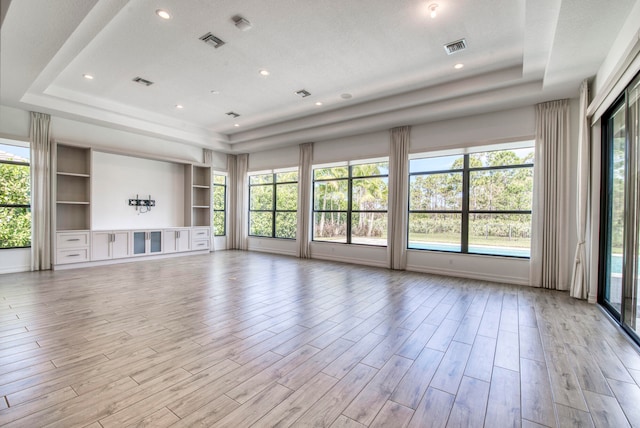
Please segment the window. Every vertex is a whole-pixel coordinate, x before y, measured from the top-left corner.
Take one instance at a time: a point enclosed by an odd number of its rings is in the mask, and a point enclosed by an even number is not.
[[[213,180],[213,226],[214,236],[226,236],[226,192],[227,188],[226,181],[226,175],[219,175],[214,173]]]
[[[29,247],[31,243],[30,179],[29,152],[28,147],[0,144],[0,249]]]
[[[521,148],[435,157],[419,157],[410,160],[409,197],[408,248],[418,249],[519,257],[530,257],[530,243],[534,148]]]
[[[282,170],[272,172],[249,175],[249,196],[250,200],[249,213],[249,236],[278,238],[295,239],[297,230],[298,175],[297,170]]]
[[[316,167],[313,171],[313,195],[314,207],[313,240],[353,244],[361,244],[383,246],[387,246],[387,212],[388,190],[388,161],[367,161],[368,163],[352,163],[338,166]]]

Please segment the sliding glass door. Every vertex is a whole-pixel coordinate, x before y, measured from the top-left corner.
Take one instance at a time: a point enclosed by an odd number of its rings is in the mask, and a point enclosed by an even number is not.
[[[640,333],[640,314],[638,297],[640,290],[639,258],[640,254],[640,175],[638,171],[640,167],[640,75],[627,88],[604,118],[604,129],[602,221],[601,273],[600,282],[600,301],[624,327],[638,338]]]

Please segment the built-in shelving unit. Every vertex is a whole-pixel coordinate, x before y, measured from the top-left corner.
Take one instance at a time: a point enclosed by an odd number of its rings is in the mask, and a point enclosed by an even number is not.
[[[52,152],[52,215],[55,228],[52,232],[53,251],[55,255],[54,268],[78,267],[82,265],[101,264],[145,256],[163,257],[177,253],[208,251],[210,247],[211,229],[211,168],[205,165],[174,161],[184,167],[184,224],[167,224],[166,228],[152,229],[93,230],[91,218],[93,180],[97,178],[99,174],[92,175],[92,164],[100,156],[93,157],[94,150],[100,150],[79,145],[57,142]],[[121,200],[124,205],[127,201],[127,193]]]
[[[81,230],[89,230],[91,225],[90,216],[91,190],[90,175],[91,169],[91,152],[89,148],[57,144],[56,149],[55,178],[56,230],[60,231]]]
[[[211,168],[204,166],[198,166],[192,165],[191,197],[191,226],[210,226],[211,208],[210,210],[211,192]]]

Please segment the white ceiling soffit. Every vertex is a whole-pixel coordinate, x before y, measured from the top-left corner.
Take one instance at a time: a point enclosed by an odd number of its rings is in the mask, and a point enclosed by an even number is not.
[[[396,0],[370,0],[366,2],[277,0],[271,1],[150,0],[140,1],[112,0],[12,0],[1,26],[0,103],[222,151],[257,150],[373,130],[384,126],[417,123],[576,95],[578,84],[585,77],[594,75],[635,0],[618,0],[604,3],[593,0]],[[467,49],[447,56],[443,45],[465,38]],[[199,39],[209,32],[226,43],[215,49]],[[234,24],[239,15],[250,23],[251,28],[241,32]],[[437,18],[429,18],[428,5],[438,3]],[[151,86],[139,85],[131,80],[137,76],[155,83]],[[162,20],[155,13],[159,9],[168,10],[172,19]],[[302,98],[295,93],[303,88],[311,94]],[[237,119],[225,114],[232,111],[241,115]],[[464,68],[455,71],[454,64],[463,62]],[[260,75],[259,70],[269,70],[269,76]],[[93,80],[82,78],[91,73]],[[1,0],[5,12],[7,0]]]

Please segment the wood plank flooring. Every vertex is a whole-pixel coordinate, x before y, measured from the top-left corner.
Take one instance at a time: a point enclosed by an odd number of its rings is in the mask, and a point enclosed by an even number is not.
[[[119,427],[123,426],[182,427],[531,427],[613,427],[640,426],[640,354],[596,306],[569,298],[566,293],[327,262],[236,251],[225,251],[211,254],[73,270],[0,275],[0,427]]]

